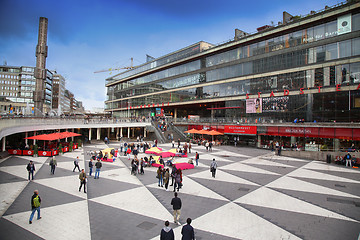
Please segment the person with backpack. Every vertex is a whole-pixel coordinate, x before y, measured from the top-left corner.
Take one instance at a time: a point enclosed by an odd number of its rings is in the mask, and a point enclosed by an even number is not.
[[[57,161],[56,160],[54,155],[50,161],[51,173],[52,174],[54,175],[56,166],[57,166]]]
[[[215,177],[217,166],[217,164],[214,158],[212,164],[211,162],[210,170],[212,173],[212,177],[216,178]]]
[[[34,179],[35,166],[33,162],[34,161],[29,161],[31,162],[27,165],[28,177],[29,182],[30,180],[30,174],[32,178],[33,181]]]
[[[40,212],[41,199],[39,195],[38,190],[35,190],[33,196],[31,198],[31,202],[32,212],[30,216],[29,223],[30,224],[32,224],[32,220],[34,216],[36,210],[37,212],[37,220],[41,219]]]
[[[348,165],[348,163],[351,168],[352,166],[352,161],[351,163],[352,159],[352,158],[349,152],[347,152],[347,154],[345,156],[346,164],[346,168]]]
[[[195,155],[196,166],[198,166],[199,157],[199,153],[197,151]]]

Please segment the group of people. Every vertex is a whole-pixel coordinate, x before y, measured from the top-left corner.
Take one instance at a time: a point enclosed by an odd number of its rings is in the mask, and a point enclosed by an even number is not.
[[[170,186],[174,186],[174,192],[175,192],[177,188],[177,192],[183,186],[182,181],[182,171],[181,169],[177,169],[175,165],[172,165],[172,169],[171,174],[169,168],[162,168],[162,166],[159,166],[157,172],[156,178],[158,179],[158,185],[159,187],[163,187],[165,186],[166,191],[170,190],[168,189],[170,178],[170,176],[172,181]]]

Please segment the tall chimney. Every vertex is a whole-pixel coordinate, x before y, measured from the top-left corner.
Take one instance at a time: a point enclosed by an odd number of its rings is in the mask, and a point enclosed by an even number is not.
[[[48,23],[48,19],[44,17],[40,17],[39,23],[38,42],[36,49],[36,64],[35,73],[36,85],[35,90],[33,94],[34,105],[35,109],[35,115],[40,117],[43,110],[43,106],[45,95],[44,89],[44,85],[46,78],[46,60],[48,48],[47,43],[47,35]]]

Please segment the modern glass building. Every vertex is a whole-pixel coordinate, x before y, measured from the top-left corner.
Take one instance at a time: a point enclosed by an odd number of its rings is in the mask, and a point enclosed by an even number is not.
[[[360,1],[349,1],[302,17],[298,16],[292,17],[284,13],[284,20],[277,26],[261,26],[256,33],[239,35],[227,43],[215,46],[204,42],[200,42],[106,79],[107,95],[105,110],[118,117],[165,115],[177,118],[188,118],[193,115],[212,119],[229,118],[238,123],[251,123],[292,122],[296,119],[302,119],[306,122],[360,122]]]

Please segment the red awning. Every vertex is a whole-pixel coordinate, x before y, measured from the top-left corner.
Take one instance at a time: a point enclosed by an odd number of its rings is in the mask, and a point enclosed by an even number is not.
[[[26,138],[24,139],[34,139],[39,140],[52,141],[54,140],[66,138],[76,136],[81,136],[81,134],[70,132],[55,132],[57,133],[47,134],[38,135]]]

